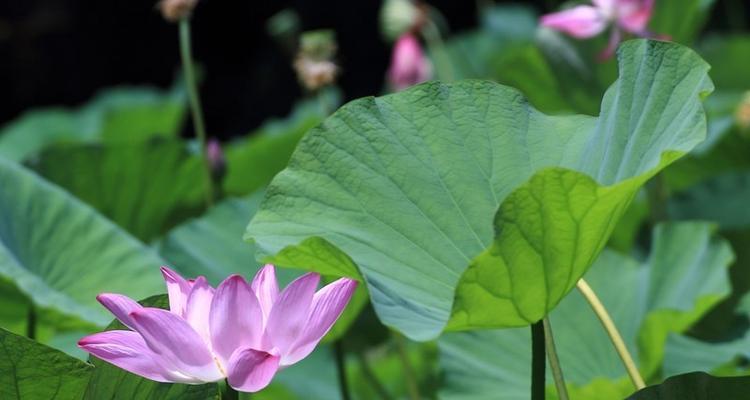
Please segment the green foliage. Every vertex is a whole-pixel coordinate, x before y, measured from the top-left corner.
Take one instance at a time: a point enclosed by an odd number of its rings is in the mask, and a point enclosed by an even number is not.
[[[254,247],[243,242],[241,238],[245,227],[244,222],[255,214],[263,194],[259,192],[244,198],[229,198],[218,204],[201,217],[187,222],[170,231],[159,244],[159,253],[185,276],[205,275],[211,284],[217,285],[228,276],[235,273],[251,277],[263,265],[254,259]],[[286,269],[279,269],[277,273],[279,281],[283,284],[291,282],[299,273]]]
[[[0,129],[0,156],[16,161],[21,161],[52,145],[61,143],[124,142],[139,142],[155,136],[174,136],[178,134],[184,119],[186,98],[179,85],[167,92],[147,87],[114,88],[101,93],[86,105],[76,109],[53,108],[29,112]]]
[[[728,172],[706,180],[678,193],[670,199],[669,210],[671,217],[675,219],[697,219],[715,221],[722,229],[736,229],[750,226],[750,207],[746,207],[750,202],[750,170]]]
[[[669,333],[684,332],[721,299],[729,294],[727,267],[733,260],[731,251],[726,241],[713,235],[711,224],[688,222],[660,225],[655,229],[651,255],[643,264],[610,250],[604,250],[585,278],[605,305],[644,376],[657,378],[664,356],[663,350]],[[531,354],[528,329],[506,329],[502,330],[446,334],[439,341],[442,368],[446,380],[440,396],[445,399],[486,398],[492,393],[505,393],[508,399],[526,398],[528,391]],[[633,390],[616,353],[589,305],[578,292],[571,292],[550,315],[561,364],[574,399],[622,398]],[[702,347],[682,347],[683,352],[695,352]],[[601,397],[603,393],[615,393],[607,397]]]
[[[457,285],[461,312],[451,327],[502,326],[526,323],[515,314],[487,314],[483,311],[503,303],[501,297],[487,296],[480,301],[474,287],[458,281],[466,268],[473,263],[470,278],[483,270],[474,261],[492,256],[492,249],[523,251],[527,258],[510,261],[534,261],[531,265],[512,264],[515,292],[507,293],[510,281],[501,268],[493,268],[485,285],[516,303],[528,303],[544,292],[549,299],[526,318],[540,318],[563,297],[590,265],[605,242],[614,224],[644,180],[698,144],[705,137],[705,117],[700,101],[712,88],[705,63],[689,49],[669,43],[631,40],[619,52],[621,76],[603,98],[601,117],[571,116],[549,117],[534,110],[516,90],[487,82],[467,81],[451,84],[429,83],[395,95],[357,100],[343,107],[302,139],[287,168],[274,179],[246,235],[266,256],[297,247],[306,250],[304,239],[318,236],[334,246],[327,254],[316,253],[317,260],[336,260],[348,254],[367,283],[373,304],[381,320],[419,341],[436,337],[449,320]],[[525,226],[500,236],[491,223],[499,206],[498,222],[511,215]],[[297,267],[321,270],[326,264],[312,259]],[[584,205],[594,211],[578,231],[576,222],[585,217]],[[545,279],[555,285],[545,290]],[[484,313],[479,322],[473,313]]]
[[[657,34],[666,35],[676,42],[690,44],[694,41],[705,23],[711,9],[716,1],[714,0],[660,0],[654,2],[653,16],[649,24],[649,29]]]
[[[57,145],[46,149],[28,163],[35,171],[51,182],[63,187],[72,194],[95,208],[103,215],[143,241],[148,242],[161,235],[179,222],[203,209],[206,190],[202,162],[197,155],[189,153],[184,144],[178,141],[161,139],[138,143]]]
[[[92,372],[91,366],[77,359],[27,338],[12,333],[0,328],[0,398],[7,400],[80,400]]]
[[[52,309],[78,321],[103,326],[109,321],[108,313],[95,301],[95,296],[102,292],[122,293],[138,298],[163,290],[158,268],[163,262],[158,256],[129,235],[96,213],[93,209],[15,163],[0,158],[0,232],[0,276],[11,281],[41,309]]]
[[[726,36],[714,35],[707,38],[699,44],[699,50],[702,55],[712,66],[710,74],[716,85],[720,89],[750,90],[750,77],[746,69],[742,67],[750,64],[750,35],[746,34],[735,34]]]
[[[669,378],[660,385],[648,387],[631,396],[626,400],[703,400],[726,399],[742,399],[750,392],[750,377],[737,377],[733,378],[721,377],[714,377],[704,373],[697,372]]]
[[[300,102],[286,119],[270,121],[246,138],[231,143],[225,148],[228,167],[227,175],[223,182],[223,190],[230,195],[245,195],[259,190],[268,184],[273,176],[285,167],[296,145],[304,133],[322,121],[326,111],[322,109],[322,105],[330,103],[334,106],[338,104],[338,93],[332,92],[319,93],[318,103],[314,99]]]
[[[483,24],[479,29],[454,36],[446,44],[446,50],[456,79],[477,78],[493,80],[519,89],[535,107],[544,112],[568,111],[573,110],[589,113],[596,113],[604,87],[591,77],[593,72],[572,44],[561,36],[550,31],[544,30],[537,32],[537,16],[531,8],[520,4],[491,6],[483,17]]]

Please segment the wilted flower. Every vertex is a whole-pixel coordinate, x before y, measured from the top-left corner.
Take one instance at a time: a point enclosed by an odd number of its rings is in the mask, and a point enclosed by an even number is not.
[[[317,30],[315,31],[305,32],[301,37],[299,51],[294,63],[294,67],[299,80],[305,88],[311,91],[315,91],[323,87],[334,83],[338,71],[338,67],[333,61],[337,49],[335,37],[333,31],[327,30]]]
[[[317,60],[302,56],[296,59],[294,65],[295,70],[303,86],[310,91],[315,91],[323,87],[333,83],[338,72],[338,66],[333,62],[329,60]]]
[[[178,22],[182,19],[189,16],[199,0],[161,0],[158,5],[163,17],[170,22]]]
[[[316,292],[320,277],[317,273],[308,273],[295,280],[279,293],[274,267],[266,264],[249,284],[240,275],[231,275],[214,290],[203,277],[188,281],[170,269],[162,267],[169,297],[169,310],[144,307],[125,296],[114,294],[103,294],[96,297],[121,322],[132,330],[112,330],[91,335],[79,340],[79,347],[95,356],[128,371],[155,381],[195,384],[218,381],[226,378],[230,386],[240,391],[255,392],[266,387],[279,369],[294,364],[310,354],[341,314],[356,288],[357,282],[346,278],[339,279]]]
[[[646,28],[653,10],[654,0],[592,0],[593,6],[581,5],[555,13],[547,14],[541,17],[541,25],[561,31],[577,38],[589,38],[597,35],[603,31],[610,25],[613,25],[609,42],[602,54],[602,58],[608,58],[613,54],[622,37],[622,31],[644,37],[653,36]]]
[[[395,44],[393,49],[390,68],[389,66],[388,79],[390,85],[394,90],[398,91],[419,83],[429,80],[432,74],[432,67],[430,62],[424,53],[417,37],[411,33],[406,33],[399,38]]]

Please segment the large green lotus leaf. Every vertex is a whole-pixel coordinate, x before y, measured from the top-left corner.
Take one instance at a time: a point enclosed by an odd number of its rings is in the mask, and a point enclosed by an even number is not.
[[[721,371],[724,366],[733,363],[741,358],[750,359],[750,334],[746,333],[743,337],[723,342],[707,342],[684,335],[673,334],[669,335],[665,348],[664,361],[662,370],[665,377],[694,371],[713,372]]]
[[[674,195],[670,199],[668,208],[670,216],[675,219],[697,219],[714,221],[723,229],[740,229],[750,226],[750,179],[750,169],[725,173],[706,180]]]
[[[125,87],[109,89],[99,94],[89,103],[76,109],[52,108],[31,111],[0,128],[0,156],[16,161],[24,160],[51,145],[59,143],[87,143],[105,141],[129,142],[145,140],[156,135],[172,136],[177,135],[184,119],[186,99],[184,92],[176,85],[171,91],[162,91],[157,89],[144,87]]]
[[[716,377],[700,372],[695,372],[669,378],[663,383],[645,388],[627,398],[627,400],[704,400],[727,399],[744,399],[750,392],[750,377]]]
[[[102,292],[123,293],[136,298],[142,297],[164,290],[158,268],[163,262],[155,253],[89,207],[59,188],[45,181],[35,174],[10,161],[0,158],[0,260],[0,276],[11,281],[41,309],[50,309],[69,316],[68,320],[76,319],[100,326],[106,325],[109,320],[108,314],[96,301],[95,296]]]
[[[198,214],[203,208],[206,191],[202,161],[197,155],[190,154],[183,143],[175,140],[159,139],[141,143],[96,144],[80,144],[58,145],[49,147],[28,162],[29,166],[46,179],[64,188],[77,197],[95,208],[105,216],[144,242],[150,241],[164,233],[187,217]]]
[[[91,366],[77,359],[27,338],[12,333],[0,328],[0,398],[7,400],[80,400],[91,376],[92,370]]]
[[[730,293],[727,269],[732,260],[732,251],[725,240],[712,235],[712,227],[709,223],[685,222],[660,225],[656,228],[650,257],[642,264],[611,250],[604,250],[585,277],[608,310],[645,378],[657,377],[664,356],[664,346],[670,333],[684,332],[721,299]],[[488,398],[490,393],[507,393],[507,399],[528,398],[528,392],[531,355],[530,336],[526,328],[445,334],[439,341],[442,368],[446,378],[441,397],[447,399]],[[564,374],[575,399],[621,398],[633,391],[621,362],[589,305],[578,292],[574,290],[550,315],[551,322]],[[608,397],[601,393],[616,393]],[[684,350],[694,351],[699,347]]]
[[[675,334],[670,334],[665,345],[664,355],[663,372],[665,376],[681,374],[693,371],[702,371],[719,375],[732,374],[747,368],[745,360],[750,359],[750,332],[747,328],[747,318],[750,314],[750,295],[745,292],[745,288],[733,285],[733,296],[740,297],[737,291],[746,294],[734,302],[735,308],[728,312],[724,310],[725,314],[733,314],[734,324],[716,323],[709,318],[703,318],[702,325],[709,323],[721,333],[717,336],[723,339],[707,342],[687,335]],[[744,248],[737,248],[737,262],[734,268],[734,273],[743,266],[742,261]],[[694,333],[695,329],[690,332]]]
[[[159,253],[185,276],[205,276],[212,285],[217,285],[228,276],[236,273],[252,277],[262,264],[255,260],[254,247],[242,241],[246,220],[254,215],[262,198],[263,192],[258,192],[245,198],[228,198],[218,204],[201,217],[185,222],[169,232],[159,244]],[[299,272],[289,269],[279,269],[276,274],[281,284],[286,284],[298,276]]]
[[[434,338],[443,330],[451,314],[456,287],[466,267],[474,264],[458,291],[458,305],[452,328],[521,325],[540,318],[566,294],[595,258],[617,220],[644,180],[699,143],[705,137],[705,118],[700,99],[713,89],[706,73],[708,66],[690,49],[670,43],[640,40],[624,43],[619,52],[621,77],[605,96],[600,117],[574,116],[547,116],[533,109],[518,91],[491,82],[465,81],[452,84],[428,83],[394,95],[356,100],[343,107],[302,139],[287,168],[274,178],[259,211],[249,225],[246,238],[256,243],[263,259],[289,248],[305,249],[311,240],[317,244],[317,254],[298,267],[322,271],[346,253],[357,266],[368,285],[373,304],[381,320],[419,341]],[[497,248],[512,250],[506,264],[474,261],[488,259]],[[498,221],[509,220],[503,232],[494,230],[492,220],[500,206]],[[480,286],[471,281],[473,277],[488,276]],[[513,310],[514,303],[524,309],[523,316]],[[511,274],[515,291],[510,294]]]
[[[704,25],[716,0],[660,0],[654,2],[654,6],[653,15],[649,23],[650,30],[655,33],[669,36],[671,40],[686,44],[691,44],[697,37]]]
[[[225,146],[225,150],[228,167],[227,174],[222,184],[225,193],[232,195],[247,195],[265,187],[271,180],[273,176],[284,168],[298,142],[307,131],[322,121],[325,115],[321,104],[331,104],[335,107],[340,104],[338,91],[326,91],[319,94],[318,101],[306,100],[297,104],[291,114],[286,119],[269,121],[248,137],[230,143]]]
[[[156,136],[167,137],[177,137],[184,123],[187,110],[187,95],[182,84],[182,80],[178,79],[170,90],[166,91],[150,87],[119,87],[111,88],[99,94],[86,105],[85,111],[97,116],[100,121],[99,132],[103,141],[122,142],[138,142],[151,139]]]

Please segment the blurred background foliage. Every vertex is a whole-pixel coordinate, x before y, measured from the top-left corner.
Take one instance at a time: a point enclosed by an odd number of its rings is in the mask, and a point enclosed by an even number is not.
[[[194,18],[195,55],[201,70],[201,92],[210,136],[222,141],[225,168],[221,173],[217,205],[206,210],[200,160],[179,69],[176,28],[163,22],[150,1],[92,1],[50,0],[0,3],[0,119],[0,239],[6,250],[0,257],[0,327],[82,358],[74,343],[81,335],[108,326],[109,318],[93,300],[102,287],[117,291],[118,282],[104,282],[116,275],[127,291],[144,298],[164,291],[155,266],[166,262],[187,275],[205,275],[213,283],[238,270],[251,277],[259,266],[253,247],[241,239],[271,177],[285,167],[300,138],[346,100],[383,93],[391,43],[382,38],[377,17],[380,1],[200,2]],[[738,0],[659,0],[650,29],[696,49],[709,62],[716,91],[705,103],[709,124],[707,141],[655,178],[660,190],[643,191],[632,204],[588,278],[607,303],[650,384],[674,374],[698,370],[724,375],[746,374],[750,357],[750,135],[750,21],[750,5]],[[332,346],[345,346],[347,379],[356,399],[413,397],[457,399],[524,398],[528,390],[529,344],[526,329],[448,334],[436,341],[420,344],[407,341],[380,324],[362,289],[321,348],[301,364],[284,371],[258,399],[334,399],[340,396]],[[518,88],[544,113],[597,115],[603,91],[617,78],[615,62],[593,62],[606,38],[578,41],[538,27],[538,16],[558,8],[559,1],[497,2],[435,1],[429,2],[442,14],[445,54],[430,53],[440,74],[449,74],[451,79],[474,78],[489,79]],[[569,296],[551,316],[558,330],[562,360],[574,399],[624,397],[632,391],[625,374],[578,294]],[[310,95],[299,87],[292,66],[294,43],[266,26],[271,17],[289,8],[298,14],[301,31],[320,28],[335,29],[341,74],[336,86]],[[127,399],[138,388],[140,398],[211,398],[217,389],[151,383],[98,362],[86,398],[96,399],[113,394]],[[87,385],[77,374],[92,373],[81,365],[65,365],[74,384]],[[577,348],[583,326],[591,326],[586,353]],[[280,268],[283,284],[302,272]],[[101,375],[119,374],[114,388],[100,383],[114,381]]]

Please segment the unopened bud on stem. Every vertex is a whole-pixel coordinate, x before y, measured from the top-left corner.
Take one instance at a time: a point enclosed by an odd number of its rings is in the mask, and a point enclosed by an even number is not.
[[[300,40],[300,47],[294,63],[294,67],[299,80],[304,87],[311,91],[316,91],[323,87],[334,83],[338,70],[338,66],[333,61],[336,51],[336,44],[334,34],[331,30],[321,30],[303,33]]]
[[[157,4],[163,16],[167,21],[175,23],[181,21],[180,20],[189,16],[197,4],[198,0],[162,0]]]
[[[744,94],[744,95],[735,112],[735,120],[737,125],[740,129],[740,133],[746,134],[750,133],[750,90]]]

